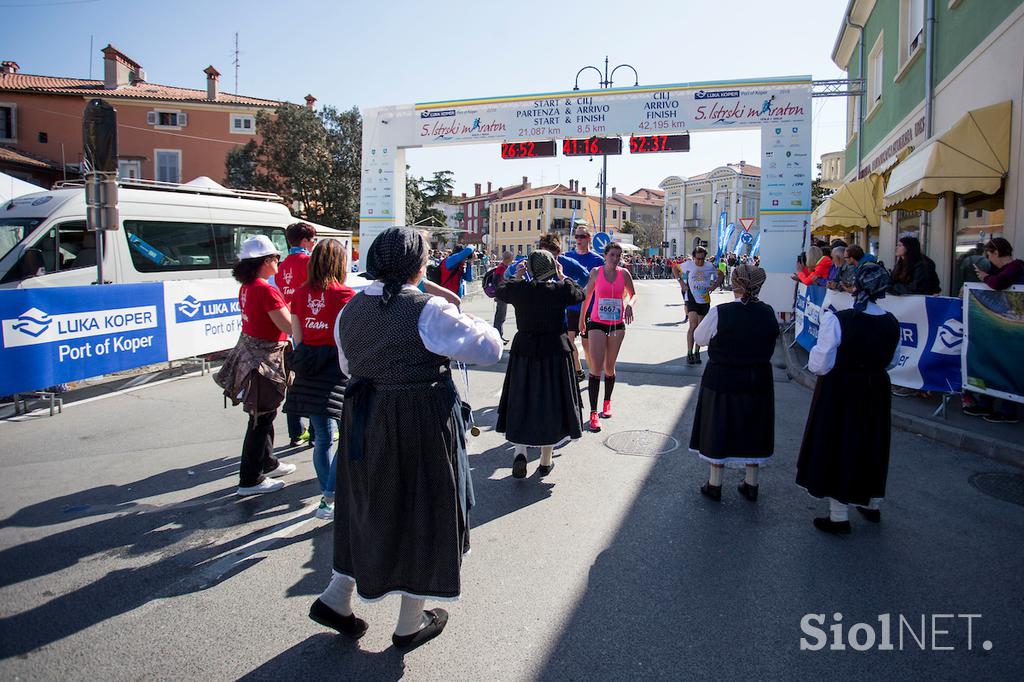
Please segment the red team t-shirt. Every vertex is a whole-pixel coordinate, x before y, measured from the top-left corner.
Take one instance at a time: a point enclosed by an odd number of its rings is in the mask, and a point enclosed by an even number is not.
[[[263,278],[257,278],[252,282],[241,286],[239,293],[239,300],[242,316],[242,333],[257,338],[273,341],[283,341],[287,339],[287,334],[279,330],[269,316],[269,312],[282,308],[287,308],[287,304],[280,291]]]
[[[334,326],[341,309],[356,293],[352,288],[334,282],[326,290],[314,289],[306,283],[296,291],[292,300],[292,313],[300,321],[303,339],[302,343],[313,346],[334,345]]]
[[[275,276],[275,283],[283,295],[287,303],[291,306],[293,297],[298,288],[304,284],[308,278],[308,265],[311,255],[300,252],[288,255],[280,264],[278,272]]]

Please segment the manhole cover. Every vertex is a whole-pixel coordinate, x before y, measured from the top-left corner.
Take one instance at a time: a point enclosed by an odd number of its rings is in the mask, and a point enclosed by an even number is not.
[[[1004,501],[1019,505],[1024,506],[1024,475],[1001,473],[976,473],[969,480],[970,484],[985,494]]]
[[[620,432],[609,436],[605,441],[605,445],[612,450],[620,454],[639,456],[655,456],[673,451],[679,447],[679,442],[672,436],[658,432],[646,430]]]

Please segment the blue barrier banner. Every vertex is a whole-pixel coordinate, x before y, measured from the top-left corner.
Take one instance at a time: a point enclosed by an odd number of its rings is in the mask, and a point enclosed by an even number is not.
[[[167,360],[163,283],[21,289],[0,292],[0,325],[2,331],[0,395],[41,389],[67,382],[137,367]]]
[[[889,373],[892,383],[906,388],[951,393],[961,392],[962,386],[961,353],[964,334],[963,327],[963,304],[961,299],[935,296],[889,296],[879,300],[879,305],[897,318],[901,329],[900,352],[897,364]],[[816,342],[820,317],[828,311],[835,312],[853,307],[853,298],[849,294],[830,290],[820,286],[807,286],[800,284],[796,306],[796,341],[809,352]]]

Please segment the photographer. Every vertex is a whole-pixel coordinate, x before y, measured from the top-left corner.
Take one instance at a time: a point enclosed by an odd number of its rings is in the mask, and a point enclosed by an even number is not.
[[[440,285],[461,297],[465,294],[465,282],[473,281],[472,263],[478,257],[473,246],[467,246],[440,261]]]

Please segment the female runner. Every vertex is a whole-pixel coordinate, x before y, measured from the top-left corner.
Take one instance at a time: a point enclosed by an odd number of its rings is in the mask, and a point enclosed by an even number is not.
[[[611,397],[615,382],[615,365],[625,334],[625,325],[633,322],[633,310],[637,297],[632,277],[626,269],[618,266],[622,256],[622,247],[616,241],[606,246],[603,266],[592,270],[587,285],[582,310],[590,310],[590,314],[581,318],[579,329],[581,335],[589,339],[591,365],[589,365],[588,389],[591,412],[589,426],[593,433],[601,430],[597,408],[598,395],[603,371],[605,388],[602,416],[609,419],[612,415]]]

